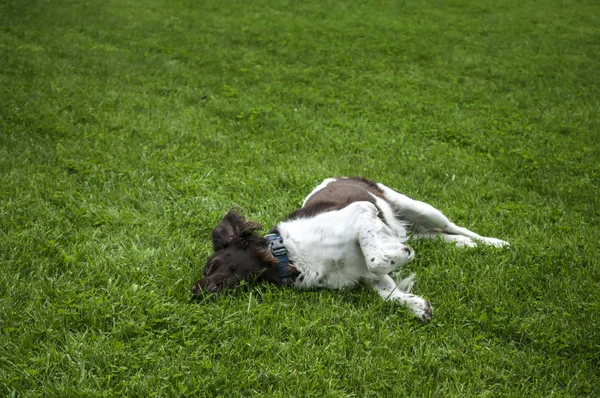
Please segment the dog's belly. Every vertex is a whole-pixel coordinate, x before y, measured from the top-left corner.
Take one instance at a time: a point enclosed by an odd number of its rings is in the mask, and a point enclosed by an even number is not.
[[[358,225],[361,216],[369,207],[364,205],[354,204],[340,210],[323,213],[311,218],[295,220],[289,223],[285,222],[277,226],[288,250],[290,260],[296,269],[301,273],[296,282],[296,287],[305,288],[323,287],[335,289],[353,286],[359,282],[361,278],[373,277],[365,262],[364,256],[357,241]]]
[[[356,285],[368,270],[366,266],[364,258],[357,243],[349,242],[330,244],[326,240],[320,244],[314,245],[310,248],[319,255],[300,256],[289,258],[294,261],[294,265],[301,273],[300,278],[297,279],[296,286],[302,288],[323,287],[335,289],[346,287],[350,287]]]

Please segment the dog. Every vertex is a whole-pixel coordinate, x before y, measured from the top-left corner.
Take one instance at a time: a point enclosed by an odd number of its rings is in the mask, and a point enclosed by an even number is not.
[[[428,300],[410,293],[413,282],[413,275],[398,283],[390,276],[415,257],[414,249],[406,244],[409,234],[416,238],[432,239],[439,238],[462,247],[473,247],[480,243],[497,247],[507,246],[508,242],[499,239],[486,237],[454,224],[440,211],[428,204],[411,198],[384,185],[359,177],[327,178],[306,197],[301,208],[291,214],[264,237],[257,234],[260,224],[245,220],[236,210],[230,210],[212,232],[213,255],[207,260],[203,277],[192,288],[192,294],[196,296],[204,292],[212,293],[237,286],[242,281],[269,282],[279,285],[290,284],[299,289],[324,288],[337,289],[354,286],[361,282],[368,284],[385,300],[393,300],[405,306],[424,322],[432,319],[433,309]]]

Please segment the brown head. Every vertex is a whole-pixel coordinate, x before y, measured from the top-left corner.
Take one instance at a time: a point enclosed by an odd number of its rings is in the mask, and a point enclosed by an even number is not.
[[[204,269],[204,278],[200,279],[192,288],[192,292],[195,296],[203,291],[212,293],[237,286],[242,280],[250,282],[260,282],[267,281],[281,285],[278,262],[272,255],[267,246],[267,241],[254,232],[261,228],[259,224],[249,221],[245,221],[243,217],[233,209],[229,211],[212,233],[212,239],[214,254],[208,259]]]

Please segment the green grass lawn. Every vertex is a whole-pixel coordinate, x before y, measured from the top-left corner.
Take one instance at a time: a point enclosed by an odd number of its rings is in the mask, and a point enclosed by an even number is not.
[[[84,1],[0,0],[0,396],[163,396],[281,397],[470,396],[600,396],[600,138],[600,3],[593,1],[368,1]],[[189,288],[200,276],[210,249],[210,232],[230,207],[240,206],[247,217],[263,224],[265,231],[300,205],[305,195],[324,178],[339,175],[360,175],[380,181],[441,209],[456,223],[482,234],[508,240],[513,247],[462,250],[440,242],[414,242],[418,257],[406,269],[419,277],[415,290],[435,306],[434,321],[423,325],[402,308],[382,301],[371,290],[302,292],[270,286],[243,287],[230,294],[190,304]]]

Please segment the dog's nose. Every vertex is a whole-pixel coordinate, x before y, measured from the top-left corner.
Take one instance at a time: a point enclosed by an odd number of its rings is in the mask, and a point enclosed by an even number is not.
[[[405,247],[403,250],[409,255],[413,254],[412,253],[412,249],[409,247]]]
[[[195,284],[190,290],[193,295],[198,295],[200,289],[199,284]]]
[[[202,281],[197,282],[190,290],[193,295],[198,295],[203,291],[211,293],[215,293],[218,289],[219,285],[212,282],[208,282],[204,280],[200,280]]]

